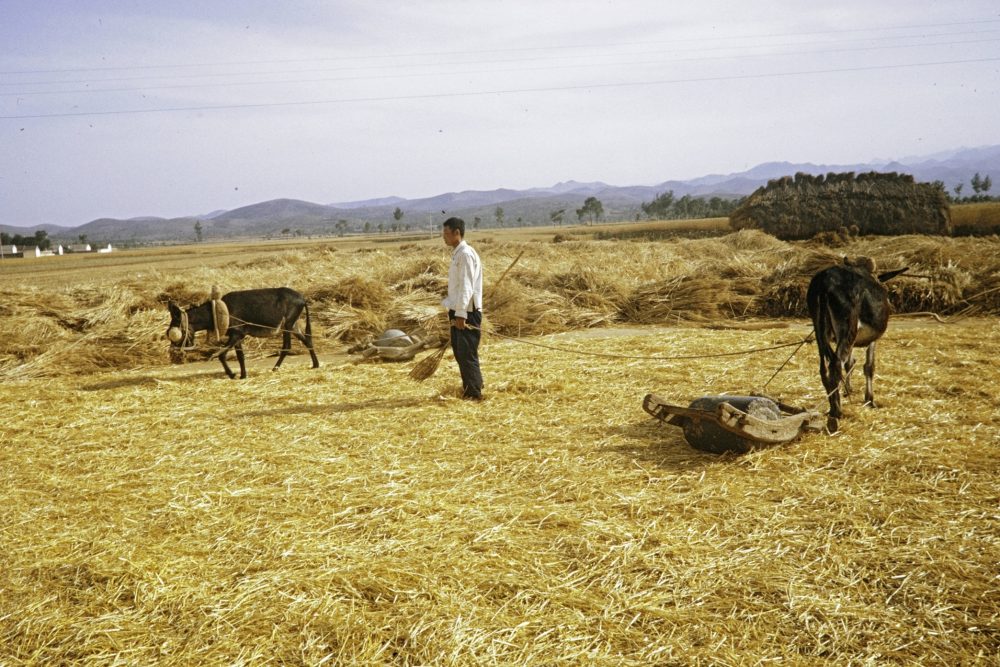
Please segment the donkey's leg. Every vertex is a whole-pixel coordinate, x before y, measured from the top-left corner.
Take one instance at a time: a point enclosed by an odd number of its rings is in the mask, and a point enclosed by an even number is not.
[[[284,327],[282,337],[282,346],[276,363],[272,370],[277,370],[281,365],[284,359],[287,355],[289,353],[291,341],[291,335],[288,329]]]
[[[845,363],[845,370],[843,384],[844,395],[848,396],[852,393],[851,384],[851,375],[854,369],[856,362],[854,358],[853,349],[849,349],[847,360]]]
[[[830,410],[827,422],[827,426],[830,433],[836,432],[840,426],[838,420],[841,415],[839,368],[839,360],[834,357],[829,357],[820,352],[820,376],[829,401]]]
[[[839,420],[843,415],[841,400],[840,387],[843,375],[841,363],[839,359],[834,359],[830,367],[827,381],[824,382],[824,388],[827,390],[830,409],[827,422],[829,432],[833,433],[839,430]]]
[[[231,379],[235,378],[235,373],[232,371],[227,362],[227,358],[228,352],[239,342],[235,334],[230,334],[225,345],[220,353],[219,352],[218,358],[222,364],[222,365],[227,376]],[[238,359],[239,357],[239,351],[238,353]]]
[[[831,359],[827,359],[828,367],[828,372],[824,380],[824,386],[827,392],[831,408],[828,419],[828,429],[831,433],[837,431],[839,427],[839,419],[843,416],[841,400],[841,385],[845,383],[846,375],[845,369],[852,360],[853,345],[852,329],[849,322],[836,322],[835,327],[836,346]]]
[[[873,386],[875,368],[876,348],[876,342],[874,341],[868,345],[866,352],[866,361],[864,366],[865,378],[865,404],[873,408],[877,407],[874,401]]]
[[[312,337],[310,333],[302,333],[294,329],[293,334],[308,350],[312,360],[312,368],[318,368],[320,364],[313,345]]]
[[[235,343],[235,350],[240,369],[240,379],[245,379],[247,376],[244,351],[242,347],[242,337]]]
[[[305,320],[304,337],[303,341],[310,353],[313,368],[318,368],[320,364],[314,348],[312,335],[311,320],[308,305],[307,303],[304,307],[305,313]]]

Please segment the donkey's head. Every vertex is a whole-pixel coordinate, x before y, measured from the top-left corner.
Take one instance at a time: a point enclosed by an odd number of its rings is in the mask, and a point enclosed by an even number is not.
[[[166,337],[170,342],[170,358],[173,363],[182,363],[184,359],[184,350],[189,348],[193,345],[194,337],[194,329],[190,326],[188,311],[181,310],[172,300],[168,305],[171,320],[166,333]]]

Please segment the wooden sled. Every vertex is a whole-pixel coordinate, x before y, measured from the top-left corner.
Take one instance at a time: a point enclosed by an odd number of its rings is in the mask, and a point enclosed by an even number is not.
[[[778,445],[794,441],[807,432],[819,432],[826,421],[819,412],[789,406],[764,396],[705,396],[695,400],[687,407],[672,405],[656,394],[646,394],[643,403],[644,411],[663,422],[681,427],[688,443],[696,449],[713,453],[745,453],[757,447]]]

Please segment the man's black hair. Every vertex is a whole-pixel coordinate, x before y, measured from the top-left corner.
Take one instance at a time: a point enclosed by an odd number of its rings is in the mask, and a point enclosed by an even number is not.
[[[449,228],[453,232],[457,230],[464,239],[465,223],[463,219],[455,217],[451,217],[444,221],[443,226]]]

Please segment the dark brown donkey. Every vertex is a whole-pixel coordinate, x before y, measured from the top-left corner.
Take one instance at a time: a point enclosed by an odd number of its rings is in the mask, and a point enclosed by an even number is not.
[[[846,256],[843,263],[821,271],[813,277],[808,287],[807,298],[808,309],[813,323],[820,357],[820,375],[829,398],[830,410],[826,426],[831,433],[837,432],[842,415],[840,386],[843,382],[845,396],[850,393],[849,375],[854,366],[853,348],[866,346],[865,377],[865,404],[875,407],[873,392],[873,382],[875,366],[875,343],[887,329],[890,311],[887,291],[883,283],[907,270],[908,267],[876,275],[874,261],[866,257],[860,257],[850,261]]]
[[[192,345],[195,333],[202,330],[214,331],[218,326],[220,339],[225,336],[223,348],[218,357],[230,379],[236,377],[226,360],[229,351],[234,348],[240,368],[240,379],[247,378],[244,354],[241,342],[246,336],[263,337],[282,335],[282,347],[273,370],[277,370],[288,353],[292,335],[302,342],[310,353],[313,369],[320,366],[313,345],[309,312],[307,302],[301,294],[286,287],[229,292],[220,298],[228,312],[228,326],[218,324],[216,303],[211,300],[183,311],[174,302],[168,303],[171,319],[167,332],[173,350],[177,352]],[[304,332],[297,326],[300,315],[305,312]]]

